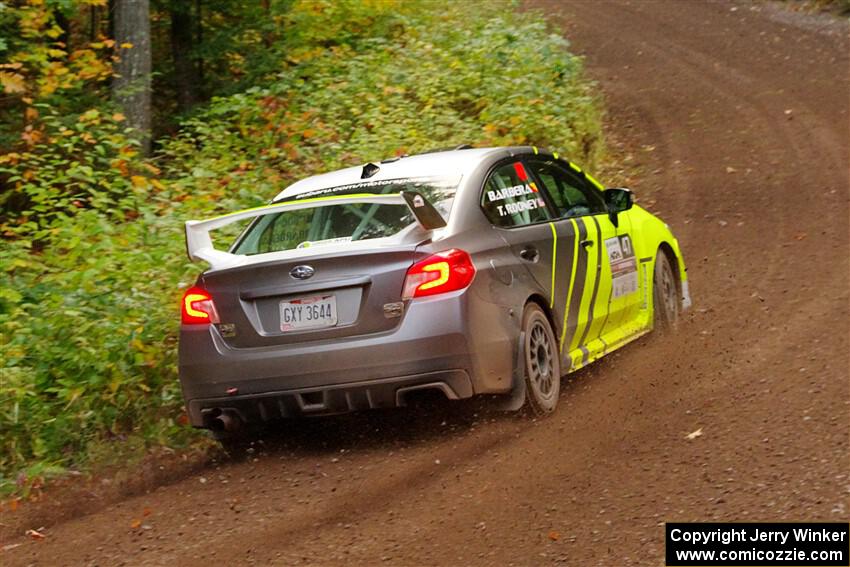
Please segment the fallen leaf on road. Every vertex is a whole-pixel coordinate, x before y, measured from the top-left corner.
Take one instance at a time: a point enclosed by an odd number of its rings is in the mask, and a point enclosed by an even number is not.
[[[137,529],[141,527],[141,520],[137,519],[136,519],[131,522],[130,527],[133,529]]]
[[[39,531],[40,530],[29,529],[25,532],[25,535],[29,536],[33,539],[38,540],[47,538],[45,537],[47,536]]]
[[[143,509],[143,516],[146,517],[151,515],[152,514],[152,510],[151,509],[146,507],[146,508]]]
[[[702,427],[686,435],[686,439],[691,440],[692,440],[703,435]]]
[[[558,541],[560,537],[560,536],[559,532],[553,530],[548,533],[548,538],[552,541]]]
[[[730,173],[729,174],[737,172],[737,169],[733,167],[729,166],[727,166],[726,169],[726,173]]]

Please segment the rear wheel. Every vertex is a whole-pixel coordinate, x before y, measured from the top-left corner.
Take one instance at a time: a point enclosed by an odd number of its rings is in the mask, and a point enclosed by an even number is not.
[[[535,415],[542,415],[552,412],[556,407],[560,390],[560,370],[559,353],[553,331],[548,319],[542,309],[533,302],[526,306],[523,315],[524,348],[526,391],[526,403]]]
[[[669,260],[666,254],[659,250],[656,257],[653,284],[654,319],[656,328],[664,330],[674,330],[678,322],[680,301],[677,283]]]

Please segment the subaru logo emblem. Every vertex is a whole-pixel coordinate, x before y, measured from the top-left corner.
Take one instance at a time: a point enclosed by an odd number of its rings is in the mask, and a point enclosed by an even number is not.
[[[308,279],[313,276],[315,272],[314,268],[308,265],[300,265],[291,269],[290,272],[291,277],[303,280]]]

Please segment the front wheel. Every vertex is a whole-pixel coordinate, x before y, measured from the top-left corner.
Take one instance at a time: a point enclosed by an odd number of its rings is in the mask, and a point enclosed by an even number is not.
[[[678,322],[680,301],[678,287],[670,262],[666,254],[659,250],[656,257],[653,282],[653,298],[655,327],[664,330],[674,330]]]
[[[526,389],[526,403],[535,415],[542,415],[553,412],[557,404],[560,390],[560,358],[556,340],[550,322],[541,308],[532,302],[526,306],[523,314],[524,354]]]

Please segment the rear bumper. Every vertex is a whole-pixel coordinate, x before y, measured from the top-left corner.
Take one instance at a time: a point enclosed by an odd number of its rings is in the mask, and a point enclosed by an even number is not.
[[[181,330],[179,357],[180,380],[191,424],[200,427],[206,426],[204,416],[209,410],[230,408],[238,412],[244,421],[265,420],[292,416],[326,414],[378,407],[390,407],[403,404],[405,392],[426,387],[440,388],[449,398],[469,398],[476,391],[465,318],[466,298],[462,293],[454,296],[417,300],[408,304],[401,322],[393,331],[369,336],[308,342],[268,347],[234,349],[228,346],[215,327],[184,326]]]
[[[221,398],[196,399],[189,402],[187,406],[192,425],[209,428],[209,419],[223,412],[235,412],[244,423],[258,423],[275,419],[315,415],[328,415],[368,409],[396,407],[405,405],[405,396],[411,392],[426,389],[436,389],[441,391],[450,399],[466,398],[472,396],[472,384],[465,370],[447,371],[321,387],[296,389],[249,395],[238,395]]]

